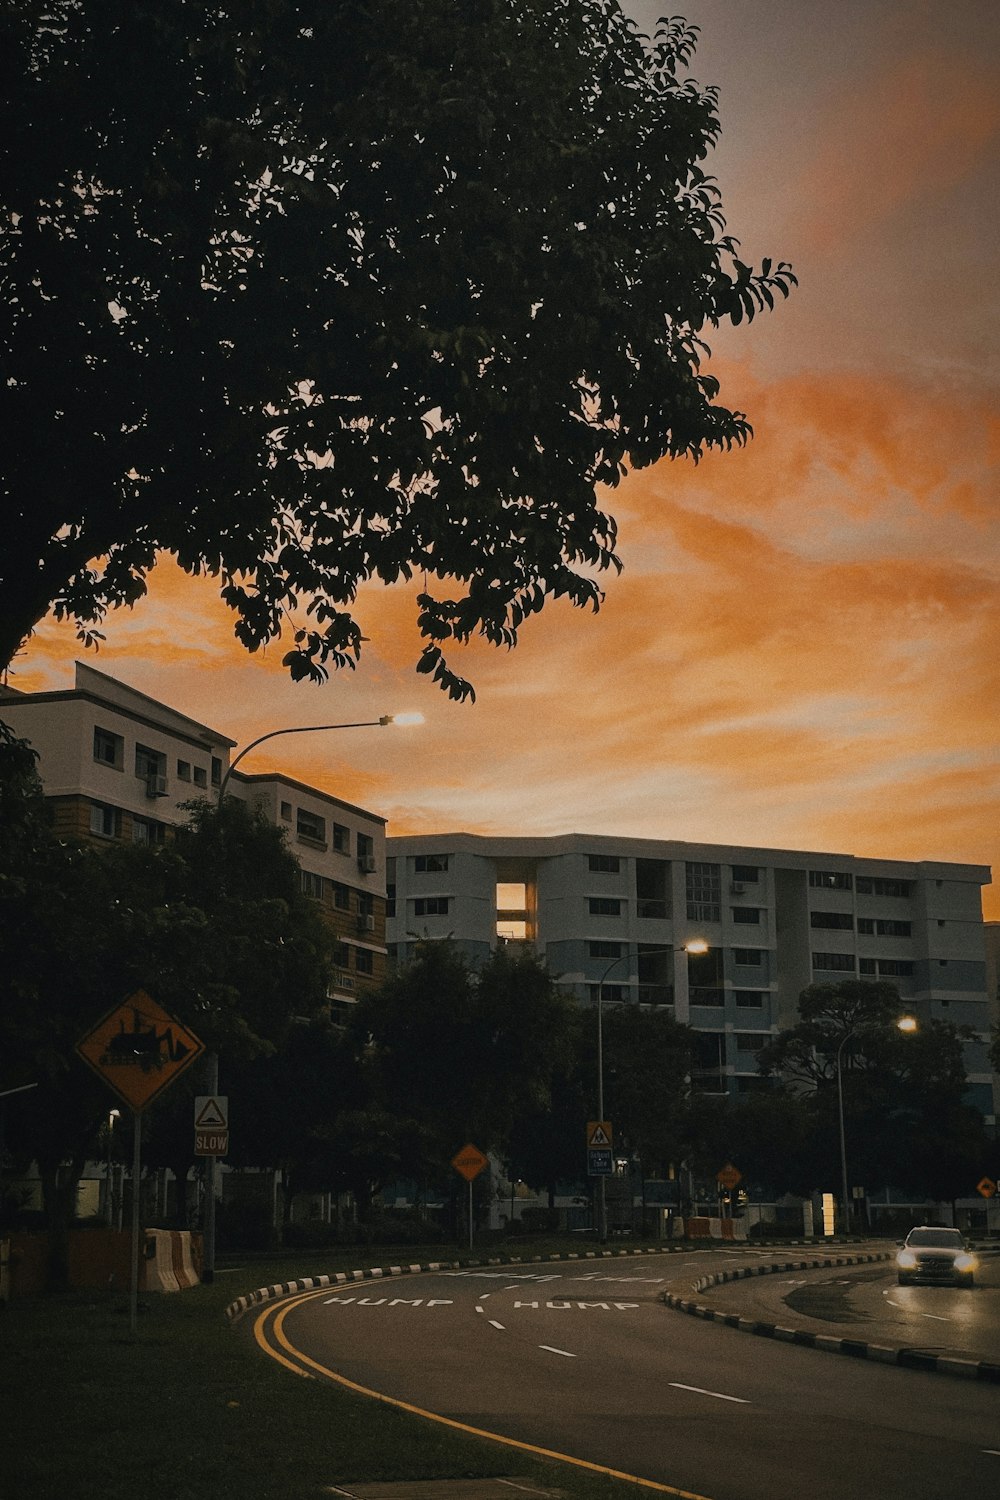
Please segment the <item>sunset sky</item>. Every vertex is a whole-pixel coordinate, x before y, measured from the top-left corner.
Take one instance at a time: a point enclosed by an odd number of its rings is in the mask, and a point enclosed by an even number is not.
[[[25,691],[70,686],[77,656],[244,743],[271,728],[422,710],[424,727],[286,738],[245,763],[255,771],[278,767],[388,817],[392,834],[459,830],[519,834],[591,832],[993,864],[999,884],[985,894],[987,917],[1000,921],[1000,646],[998,640],[1000,398],[1000,4],[992,0],[678,0],[677,8],[703,29],[692,76],[721,87],[722,141],[711,163],[745,260],[790,259],[802,284],[774,314],[713,339],[723,402],[747,412],[757,436],[746,450],[632,474],[607,503],[618,519],[624,568],[598,617],[548,605],[509,655],[480,644],[452,659],[476,683],[477,703],[456,705],[412,669],[418,654],[412,588],[369,591],[360,612],[370,642],[360,668],[317,688],[287,681],[277,648],[251,659],[233,642],[231,620],[212,587],[162,565],[142,606],[110,618],[100,654],[84,653],[69,628],[46,622],[17,661],[10,682]],[[645,30],[670,5],[630,4]]]

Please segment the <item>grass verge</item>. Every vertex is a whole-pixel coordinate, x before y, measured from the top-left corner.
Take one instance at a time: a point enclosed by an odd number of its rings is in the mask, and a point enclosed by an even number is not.
[[[0,1408],[5,1414],[5,1493],[37,1500],[309,1500],[329,1493],[328,1487],[366,1481],[526,1475],[577,1500],[611,1500],[622,1495],[627,1486],[560,1465],[534,1461],[495,1444],[461,1435],[320,1381],[297,1378],[263,1356],[242,1329],[229,1327],[224,1311],[230,1301],[258,1287],[339,1270],[467,1258],[453,1247],[301,1253],[221,1264],[214,1284],[171,1295],[142,1295],[136,1335],[130,1334],[127,1301],[122,1295],[78,1291],[14,1301],[0,1312]],[[547,1240],[537,1253],[579,1253],[581,1247]],[[536,1254],[535,1245],[512,1252],[528,1260]]]

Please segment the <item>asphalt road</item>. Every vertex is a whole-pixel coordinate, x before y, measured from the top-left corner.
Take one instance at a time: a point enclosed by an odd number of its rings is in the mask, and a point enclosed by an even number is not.
[[[698,1302],[748,1318],[896,1348],[907,1348],[941,1356],[1000,1363],[1000,1254],[983,1254],[974,1289],[921,1285],[899,1286],[893,1262],[876,1265],[797,1270],[712,1287],[696,1293]]]
[[[720,1500],[848,1500],[949,1500],[1000,1492],[1000,1392],[997,1387],[850,1359],[755,1337],[670,1310],[659,1300],[664,1289],[691,1285],[721,1261],[744,1262],[753,1252],[735,1250],[610,1261],[441,1271],[302,1293],[266,1307],[253,1320],[258,1344],[293,1369],[352,1384],[453,1423],[635,1477],[663,1490]],[[720,1287],[720,1297],[751,1285],[757,1293],[778,1276]]]

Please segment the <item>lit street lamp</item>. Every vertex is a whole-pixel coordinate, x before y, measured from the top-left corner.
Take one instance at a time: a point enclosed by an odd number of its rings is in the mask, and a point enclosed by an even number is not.
[[[423,723],[423,715],[418,712],[394,715],[384,715],[373,721],[286,727],[267,732],[248,743],[229,764],[220,784],[218,802],[221,809],[231,776],[238,765],[248,753],[267,740],[284,735],[398,725]],[[216,1157],[208,1156],[205,1160],[205,1195],[203,1266],[202,1279],[207,1282],[214,1282],[215,1266],[215,1225]],[[208,1058],[207,1090],[213,1096],[218,1093],[218,1053],[211,1053]]]
[[[222,803],[230,777],[238,764],[249,752],[265,741],[278,736],[314,732],[340,730],[367,727],[384,727],[395,724],[402,725],[423,723],[423,715],[418,713],[409,713],[396,715],[384,715],[375,720],[346,723],[287,727],[268,732],[254,739],[241,750],[229,765],[221,782],[219,792],[219,803]]]
[[[847,1042],[864,1034],[879,1031],[878,1025],[870,1025],[850,1028],[844,1035],[836,1050],[836,1062],[840,1155],[841,1159],[842,1225],[843,1232],[850,1233],[850,1205],[845,1134],[845,1118],[842,1073],[843,1050]],[[914,1017],[905,1014],[895,1022],[896,1028],[904,1034],[912,1034],[918,1030],[918,1023]]]
[[[609,976],[616,966],[629,961],[632,956],[628,950],[608,963],[598,982],[597,1005],[597,1119],[603,1122],[604,1118],[603,1015],[604,986]],[[708,941],[696,937],[683,944],[644,951],[642,957],[650,957],[681,952],[692,954],[703,954],[709,951]],[[605,1175],[598,1177],[598,1228],[599,1242],[603,1244],[607,1242],[607,1212]]]

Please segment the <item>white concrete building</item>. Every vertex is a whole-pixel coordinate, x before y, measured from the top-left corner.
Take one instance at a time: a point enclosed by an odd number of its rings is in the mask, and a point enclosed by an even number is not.
[[[571,834],[552,838],[490,837],[453,833],[388,839],[388,941],[390,958],[406,959],[418,937],[451,937],[472,960],[481,959],[501,940],[529,942],[557,977],[583,998],[595,1001],[603,979],[604,1000],[666,1006],[699,1032],[698,1073],[702,1089],[730,1092],[758,1085],[755,1054],[777,1030],[796,1023],[798,994],[809,984],[853,978],[890,980],[919,1019],[939,1018],[974,1027],[978,1037],[967,1047],[970,1098],[991,1122],[996,1112],[988,1053],[992,1008],[988,991],[981,887],[991,881],[985,866],[867,859],[848,855]],[[693,937],[708,940],[708,954],[687,955],[682,946]]]
[[[188,819],[183,804],[199,798],[216,800],[237,745],[233,740],[101,672],[77,662],[73,689],[31,693],[0,687],[0,718],[38,751],[38,770],[59,832],[72,837],[151,844],[165,842],[172,829]],[[336,969],[329,999],[335,1012],[356,1001],[359,992],[385,978],[385,819],[279,773],[255,775],[236,770],[227,784],[227,796],[251,802],[286,832],[288,846],[301,865],[303,890],[321,904],[337,935]]]

